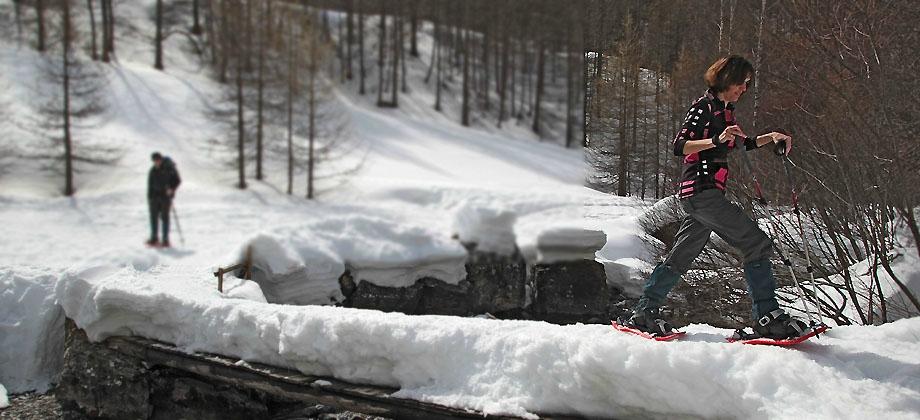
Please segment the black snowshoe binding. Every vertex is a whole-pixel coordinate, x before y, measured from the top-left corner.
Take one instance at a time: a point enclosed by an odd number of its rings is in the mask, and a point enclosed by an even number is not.
[[[805,322],[791,316],[781,309],[776,309],[766,314],[758,319],[753,327],[754,333],[751,334],[739,329],[735,333],[732,339],[739,340],[747,340],[761,338],[766,338],[776,340],[782,340],[793,339],[804,336],[816,331],[817,325],[810,326]]]
[[[630,317],[625,319],[622,317],[617,320],[617,323],[623,326],[641,331],[650,334],[655,337],[672,335],[677,332],[668,322],[661,318],[658,309],[643,309],[645,310],[634,311]]]

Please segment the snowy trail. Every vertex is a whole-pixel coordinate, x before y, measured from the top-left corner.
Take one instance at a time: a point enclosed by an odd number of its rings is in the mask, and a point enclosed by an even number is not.
[[[916,418],[920,406],[920,317],[877,327],[838,327],[817,339],[792,349],[725,343],[729,331],[702,325],[689,326],[687,340],[661,343],[617,332],[607,325],[560,326],[530,321],[503,321],[449,317],[386,314],[375,311],[312,306],[302,307],[272,305],[221,297],[209,282],[189,281],[185,273],[162,269],[152,281],[139,282],[134,270],[91,270],[73,273],[56,291],[67,313],[94,339],[127,332],[174,343],[188,351],[205,350],[246,360],[294,368],[313,375],[329,375],[348,381],[400,387],[399,396],[491,413],[529,416],[535,413],[558,413],[610,417],[663,417],[680,416],[735,418]]]

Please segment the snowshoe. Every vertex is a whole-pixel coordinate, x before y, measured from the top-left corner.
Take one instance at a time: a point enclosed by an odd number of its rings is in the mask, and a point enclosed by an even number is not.
[[[151,247],[158,247],[159,245],[159,244],[158,240],[154,239],[150,239],[145,242],[145,244],[146,246]]]
[[[658,309],[643,309],[645,310],[636,311],[629,317],[624,319],[623,317],[611,322],[614,328],[620,331],[630,333],[658,341],[667,341],[678,337],[685,334],[684,332],[675,330],[668,322],[661,318]]]
[[[809,333],[809,326],[803,321],[792,317],[786,313],[781,309],[776,309],[766,314],[759,318],[753,328],[759,336],[779,340],[796,338]]]
[[[758,319],[753,328],[754,333],[748,333],[742,329],[736,330],[732,337],[728,338],[728,342],[741,342],[745,344],[760,344],[786,346],[797,344],[826,331],[829,327],[823,324],[817,324],[809,325],[805,322],[789,315],[779,308]]]

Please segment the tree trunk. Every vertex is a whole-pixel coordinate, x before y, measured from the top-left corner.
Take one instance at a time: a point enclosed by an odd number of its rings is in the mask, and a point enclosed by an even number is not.
[[[404,18],[401,18],[400,30],[400,34],[399,38],[400,42],[399,50],[400,54],[401,78],[401,92],[406,94],[409,92],[407,78],[408,71],[407,66],[405,43],[405,22]]]
[[[627,89],[629,84],[627,70],[624,66],[621,70],[619,79],[623,81],[623,98],[620,102],[621,106],[618,132],[619,136],[618,143],[618,161],[617,165],[618,171],[617,178],[617,196],[628,196],[628,160],[629,154],[627,138],[628,137],[627,122],[628,116],[626,102],[628,95]]]
[[[489,63],[489,58],[491,39],[491,26],[487,24],[483,33],[482,50],[482,61],[479,66],[482,70],[481,101],[483,104],[483,109],[487,111],[490,110],[489,91],[490,82]]]
[[[639,87],[639,69],[637,65],[631,65],[632,76],[633,78],[632,91],[630,99],[632,106],[632,132],[631,137],[632,145],[631,150],[636,151],[638,148],[638,119]],[[643,177],[644,175],[640,168],[639,177]],[[640,155],[640,162],[644,161],[644,156]]]
[[[307,182],[307,199],[314,199],[314,193],[315,147],[316,127],[315,129],[316,106],[315,92],[316,90],[316,78],[318,54],[316,43],[312,42],[309,48],[311,53],[308,80],[308,112],[309,116],[308,137],[308,159]]]
[[[247,188],[245,177],[245,127],[244,110],[245,106],[244,97],[244,88],[243,75],[244,69],[243,56],[249,52],[244,50],[238,52],[236,59],[236,86],[237,108],[238,164],[238,188],[243,189]],[[243,27],[245,20],[241,18],[239,27]],[[235,40],[239,41],[240,33],[235,34]],[[237,45],[241,44],[237,41]]]
[[[521,76],[521,94],[519,98],[520,100],[518,108],[518,119],[521,120],[532,111],[529,100],[531,80],[530,73],[532,67],[530,52],[528,51],[529,43],[527,39],[522,41],[521,60],[522,64],[520,78]]]
[[[661,146],[661,122],[660,118],[661,112],[661,80],[662,72],[661,65],[659,64],[655,82],[655,138],[655,162],[654,166],[655,180],[655,196],[656,200],[662,198],[661,171],[662,171],[661,160],[662,153]]]
[[[113,0],[105,0],[108,4],[107,10],[108,12],[108,25],[109,23],[108,32],[108,50],[110,54],[115,54],[115,31],[114,33],[115,22],[114,5]]]
[[[436,62],[436,56],[438,48],[440,42],[439,33],[439,19],[435,15],[432,20],[433,20],[434,29],[433,34],[433,46],[431,50],[432,51],[428,69],[425,76],[424,83],[427,85],[430,81],[430,79],[433,73]]]
[[[516,114],[516,82],[517,78],[516,65],[517,50],[514,45],[514,41],[513,37],[510,41],[508,54],[510,57],[509,69],[508,70],[510,77],[508,89],[510,92],[509,98],[510,110],[509,116],[513,118]]]
[[[398,107],[399,80],[399,67],[401,52],[403,19],[401,15],[401,2],[397,1],[396,6],[396,10],[394,13],[393,30],[393,34],[392,38],[393,42],[392,79],[392,93],[391,100],[389,105],[393,107]]]
[[[354,26],[353,22],[354,16],[354,10],[353,0],[349,0],[345,2],[346,8],[346,65],[346,80],[353,80],[353,48],[352,46],[354,42]]]
[[[288,79],[287,106],[287,150],[288,154],[287,181],[287,195],[293,195],[293,173],[294,163],[293,140],[293,106],[295,86],[295,55],[293,28],[293,23],[288,26]]]
[[[345,23],[342,19],[338,19],[335,26],[337,34],[335,45],[336,57],[340,65],[340,70],[339,74],[343,85],[347,79],[347,65],[345,57],[346,53],[345,50],[346,46],[345,37]],[[330,68],[335,68],[331,63]],[[334,72],[329,74],[335,74]]]
[[[364,95],[366,91],[365,81],[366,77],[366,73],[364,61],[364,18],[362,2],[364,0],[356,0],[358,12],[358,25],[359,69],[359,76],[360,80],[359,91],[359,95]]]
[[[569,148],[574,140],[574,127],[575,87],[575,75],[579,74],[580,70],[576,65],[576,56],[573,52],[575,49],[575,29],[577,25],[574,18],[570,16],[568,21],[566,46],[565,54],[567,67],[566,68],[566,118],[565,147]]]
[[[439,112],[442,110],[441,101],[442,81],[442,68],[443,46],[446,36],[444,29],[444,12],[442,7],[437,13],[436,11],[437,17],[435,31],[436,42],[435,47],[437,64],[436,62],[436,100],[434,109]]]
[[[207,42],[210,53],[210,62],[212,66],[217,67],[218,59],[217,46],[219,42],[216,36],[216,32],[214,26],[214,19],[215,21],[214,13],[213,2],[209,0],[205,13],[205,28],[208,42]]]
[[[240,27],[244,34],[252,34],[256,31],[253,30],[254,22],[254,15],[252,11],[253,2],[260,2],[263,0],[245,0],[245,16],[243,23]],[[245,60],[245,71],[250,73],[253,69],[253,52],[255,48],[255,41],[253,36],[245,36],[245,42],[246,53],[241,55]]]
[[[109,28],[110,24],[109,19],[109,9],[108,0],[100,0],[102,24],[102,61],[107,63],[110,62],[109,45],[109,34],[110,36]]]
[[[258,45],[257,90],[257,100],[256,167],[256,180],[263,180],[263,147],[264,125],[264,100],[265,82],[264,78],[265,60],[265,51],[268,46],[265,40],[266,36],[266,26],[265,22],[269,22],[270,17],[268,16],[265,8],[261,4],[262,12],[261,21],[264,23],[259,25],[259,28],[256,34],[258,37]]]
[[[419,53],[417,43],[418,19],[418,3],[413,0],[410,4],[411,11],[410,12],[410,55],[414,57],[419,57]]]
[[[499,113],[497,126],[500,128],[503,122],[507,116],[506,111],[506,105],[508,82],[509,56],[511,53],[509,45],[510,41],[508,28],[503,26],[501,30],[502,31],[501,46],[500,74],[497,83],[499,91]]]
[[[383,94],[384,86],[384,80],[383,75],[385,71],[385,65],[386,25],[386,0],[381,0],[380,4],[381,8],[381,13],[379,34],[378,55],[378,98],[377,102],[378,106],[384,106]]]
[[[228,81],[228,76],[230,61],[230,44],[232,43],[231,32],[229,17],[230,11],[229,1],[225,0],[221,2],[221,26],[220,55],[220,61],[219,82],[225,85]]]
[[[719,31],[718,40],[718,53],[721,55],[723,51],[723,45],[724,11],[724,4],[725,0],[720,0],[719,13],[720,11],[718,27]]]
[[[539,135],[541,132],[540,126],[541,108],[545,79],[545,47],[543,38],[541,35],[537,44],[538,51],[536,91],[535,94],[534,108],[533,131]]]
[[[17,29],[17,44],[21,46],[23,35],[22,13],[21,6],[22,0],[13,0],[14,6],[14,12]]]
[[[463,126],[470,126],[470,90],[469,63],[470,59],[469,48],[469,37],[467,29],[463,29],[463,38],[461,47],[463,51],[463,64],[462,97],[462,113],[461,122]],[[466,8],[466,3],[464,3],[464,12]]]
[[[70,0],[64,0],[62,3],[63,14],[62,12],[62,61],[63,73],[63,107],[62,118],[63,116],[64,143],[65,153],[64,157],[65,163],[65,182],[64,195],[71,196],[75,193],[73,179],[73,161],[70,110],[70,63],[71,33]]]
[[[193,0],[193,25],[191,29],[191,33],[195,35],[202,35],[202,29],[200,24],[199,11],[199,0]]]
[[[46,32],[44,14],[44,0],[36,0],[35,5],[36,9],[37,21],[38,36],[37,43],[37,51],[44,52],[46,48],[46,44],[45,40]]]
[[[98,59],[97,42],[96,31],[95,14],[92,0],[87,0],[87,7],[90,20],[91,36],[91,57],[93,61],[97,61]]]
[[[161,0],[156,0],[156,24],[155,47],[155,63],[154,67],[159,70],[164,70],[163,62],[162,39],[163,41],[162,31],[163,5]]]

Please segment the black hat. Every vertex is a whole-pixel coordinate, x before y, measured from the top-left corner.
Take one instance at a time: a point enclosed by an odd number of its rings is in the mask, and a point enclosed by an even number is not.
[[[162,160],[162,155],[158,152],[154,152],[153,154],[152,152],[151,159],[154,161],[158,160]]]

